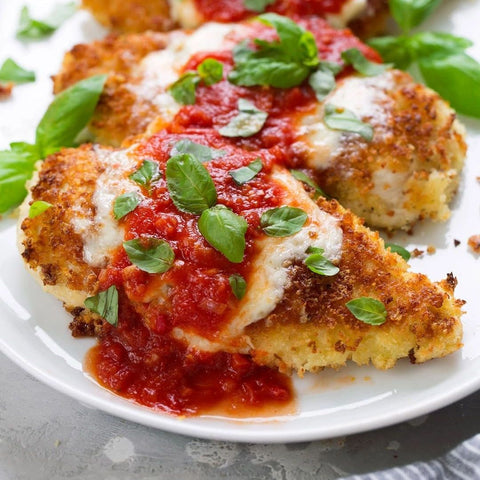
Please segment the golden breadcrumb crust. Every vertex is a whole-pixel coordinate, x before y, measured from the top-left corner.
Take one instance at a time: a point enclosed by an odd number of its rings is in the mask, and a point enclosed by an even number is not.
[[[290,285],[286,290],[283,299],[269,317],[248,327],[246,333],[251,338],[252,354],[258,363],[278,366],[281,370],[314,371],[327,366],[338,367],[350,359],[360,364],[371,362],[378,368],[390,368],[399,358],[407,356],[419,362],[449,354],[461,346],[462,327],[460,321],[462,302],[453,298],[455,280],[451,276],[444,282],[433,284],[424,275],[407,272],[408,267],[401,257],[385,250],[380,237],[363,226],[360,220],[333,201],[319,200],[318,207],[338,218],[343,234],[342,255],[339,274],[334,277],[323,277],[313,273],[300,263],[290,266]],[[79,149],[67,149],[48,158],[42,165],[36,182],[31,188],[31,197],[24,203],[19,247],[27,266],[44,284],[45,288],[63,301],[75,318],[71,326],[74,335],[93,335],[99,332],[100,319],[83,308],[84,297],[95,292],[99,271],[88,266],[83,259],[82,240],[74,231],[71,222],[79,205],[93,217],[95,210],[92,200],[96,177],[102,172],[94,147],[86,145]],[[380,326],[369,326],[354,318],[345,306],[345,302],[361,296],[375,297],[385,303],[388,312],[386,324]],[[55,205],[34,219],[25,218],[29,203],[35,200],[47,201]]]

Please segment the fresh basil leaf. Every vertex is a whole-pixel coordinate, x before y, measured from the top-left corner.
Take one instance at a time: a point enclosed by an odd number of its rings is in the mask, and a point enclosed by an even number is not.
[[[359,49],[355,48],[351,48],[342,52],[341,55],[342,58],[347,65],[352,65],[354,69],[360,73],[365,76],[375,76],[380,74],[393,66],[390,64],[381,64],[372,62],[367,59]]]
[[[24,39],[38,39],[49,35],[55,31],[62,23],[73,15],[77,9],[74,1],[66,4],[59,4],[55,6],[50,14],[46,19],[42,20],[33,19],[30,15],[28,7],[24,6],[21,11],[18,29],[17,30],[17,37]]]
[[[391,243],[385,243],[385,248],[389,248],[391,252],[396,253],[402,257],[406,262],[410,259],[411,255],[405,248],[399,245]]]
[[[412,35],[408,39],[408,47],[415,58],[419,58],[437,56],[442,56],[454,53],[461,53],[473,44],[470,40],[450,34],[441,32],[422,32]]]
[[[175,100],[177,102],[183,105],[191,105],[195,104],[196,98],[196,88],[200,80],[199,75],[195,72],[186,72],[176,81],[168,88],[168,90]]]
[[[427,85],[438,92],[442,97],[449,101],[454,109],[461,113],[475,117],[480,118],[480,64],[474,59],[463,53],[458,53],[442,57],[422,58],[419,62],[419,67]]]
[[[256,17],[262,22],[275,28],[280,40],[271,42],[255,39],[256,49],[250,49],[245,41],[234,47],[234,68],[228,76],[229,81],[235,84],[245,86],[266,85],[281,88],[289,88],[301,84],[319,64],[318,51],[313,34],[289,19],[273,13],[268,13]]]
[[[210,86],[222,80],[223,76],[223,64],[217,60],[211,58],[207,58],[198,66],[197,70],[200,78],[206,86]]]
[[[404,32],[407,32],[424,21],[438,6],[442,0],[389,0],[389,5],[392,15]]]
[[[324,119],[325,123],[330,129],[356,133],[363,137],[365,140],[370,141],[373,139],[373,129],[371,125],[362,121],[352,112],[346,109],[340,109],[328,103],[325,107],[325,114]]]
[[[87,124],[93,114],[104,86],[107,76],[105,75],[96,75],[81,81],[57,95],[42,118],[36,130],[36,144],[41,152],[41,159],[63,147],[67,147],[74,146],[76,137]]]
[[[145,159],[139,169],[130,175],[129,178],[134,181],[138,184],[147,188],[150,189],[152,184],[159,180],[161,176],[158,163],[154,161]]]
[[[306,252],[310,254],[304,261],[305,265],[312,271],[320,275],[327,276],[334,276],[339,272],[339,268],[323,256],[324,250],[320,248],[316,247],[309,247]]]
[[[122,218],[126,215],[134,210],[140,204],[141,200],[140,196],[135,192],[128,192],[117,197],[114,202],[113,210],[115,219],[118,220]]]
[[[258,12],[264,12],[267,6],[273,4],[277,0],[243,0],[244,7],[251,11]]]
[[[86,298],[84,302],[85,307],[91,311],[99,315],[109,323],[116,327],[118,324],[118,292],[116,287],[113,285],[106,290],[99,292],[97,295]]]
[[[167,161],[166,168],[166,175],[167,185],[172,201],[179,210],[190,213],[199,214],[215,204],[217,199],[217,195],[214,183],[208,171],[196,158],[189,154],[183,154],[172,157]]]
[[[172,157],[183,154],[188,154],[192,155],[199,161],[203,163],[210,161],[213,159],[219,158],[225,155],[226,151],[212,148],[206,146],[192,141],[188,139],[184,139],[177,142],[173,147],[170,154]]]
[[[247,287],[247,284],[245,280],[242,276],[237,274],[234,274],[229,277],[229,283],[231,287],[233,293],[235,297],[239,300],[241,300],[245,295]]]
[[[0,82],[10,82],[18,84],[21,83],[35,82],[35,72],[26,70],[19,66],[16,62],[9,58],[4,62],[0,68]]]
[[[315,181],[314,181],[307,175],[302,171],[300,170],[291,169],[290,172],[294,178],[303,183],[309,186],[315,190],[314,199],[316,199],[321,196],[323,197],[327,197],[327,196]]]
[[[201,214],[198,224],[198,227],[201,233],[210,245],[223,254],[230,262],[237,263],[241,263],[243,259],[246,244],[245,239],[245,235],[248,225],[246,221],[243,217],[236,214],[226,207],[222,205],[217,205],[213,207],[205,210]]]
[[[38,216],[44,212],[51,207],[52,207],[52,204],[48,202],[42,201],[34,201],[30,206],[29,211],[29,215],[28,213],[29,218],[34,218]]]
[[[262,170],[263,166],[262,162],[260,158],[258,158],[250,163],[249,165],[233,170],[229,172],[233,179],[236,184],[241,186],[251,180]]]
[[[403,35],[401,36],[387,36],[369,39],[367,42],[369,46],[375,49],[381,56],[384,62],[393,64],[397,68],[404,70],[408,68],[414,60],[414,58],[410,46],[410,37]]]
[[[336,85],[335,74],[331,69],[320,66],[318,70],[311,74],[309,78],[309,84],[314,91],[318,100],[323,101],[330,92],[334,89]]]
[[[40,158],[39,153],[35,146],[24,143],[11,144],[11,150],[5,151],[0,151],[0,214],[6,212],[20,204],[25,197],[27,193],[25,186],[26,182],[32,175],[36,161]]]
[[[385,306],[382,302],[376,299],[368,297],[360,297],[346,303],[346,306],[355,317],[365,323],[376,326],[385,323],[387,314]]]
[[[268,236],[277,237],[285,237],[290,236],[300,231],[305,223],[308,217],[307,213],[298,208],[287,206],[283,206],[265,211],[262,215],[260,221],[261,228]]]
[[[259,132],[263,127],[268,116],[267,112],[257,109],[254,104],[245,99],[241,98],[238,101],[238,105],[239,113],[233,118],[230,121],[227,125],[218,130],[222,136],[229,137],[249,137]]]
[[[169,243],[162,239],[150,238],[139,238],[123,242],[123,246],[126,253],[131,262],[141,270],[152,274],[165,272],[171,268],[175,259],[175,255]]]

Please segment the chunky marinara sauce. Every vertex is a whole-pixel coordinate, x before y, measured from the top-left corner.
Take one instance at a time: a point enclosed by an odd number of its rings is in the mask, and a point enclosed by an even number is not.
[[[260,216],[265,210],[282,205],[282,190],[269,177],[274,165],[293,165],[297,154],[294,123],[296,116],[313,108],[316,103],[314,93],[307,84],[286,90],[260,87],[249,88],[239,87],[224,80],[210,87],[198,85],[195,105],[183,107],[165,130],[142,143],[135,151],[137,158],[157,161],[163,177],[148,191],[143,191],[144,198],[138,207],[121,220],[125,228],[125,239],[152,237],[166,240],[174,250],[176,259],[171,269],[162,274],[149,274],[132,265],[123,249],[119,247],[108,266],[100,273],[99,291],[115,285],[120,293],[118,326],[105,325],[98,345],[90,352],[88,363],[90,369],[102,384],[121,395],[153,408],[186,415],[211,411],[218,405],[229,405],[228,412],[238,414],[242,411],[278,411],[278,407],[290,404],[293,396],[289,378],[273,369],[255,365],[249,356],[222,352],[208,353],[190,349],[182,342],[173,338],[172,332],[179,330],[213,341],[222,341],[222,332],[232,319],[239,303],[233,294],[228,278],[236,273],[247,279],[255,253],[255,239],[263,234],[259,227]],[[165,167],[174,143],[185,138],[224,152],[222,156],[205,164],[215,184],[219,202],[247,220],[246,247],[243,261],[238,264],[232,263],[207,243],[198,230],[198,216],[178,211],[170,198],[165,181]],[[321,59],[340,63],[342,50],[357,47],[372,61],[379,61],[378,56],[347,31],[334,31],[321,18],[302,22],[316,36]],[[268,119],[260,132],[248,138],[223,138],[217,131],[236,115],[238,98],[250,100],[260,109],[268,112]],[[263,169],[254,179],[241,186],[235,184],[228,171],[247,165],[258,157],[262,160]],[[224,79],[233,66],[231,51],[193,55],[183,70],[193,70],[206,58],[214,58],[224,63]],[[270,40],[276,37],[269,27],[258,25],[253,30],[254,37]]]
[[[327,14],[335,14],[341,12],[343,5],[349,0],[278,0],[266,7],[266,11],[273,12],[288,16],[302,16],[311,15],[324,16]],[[204,19],[209,21],[228,22],[233,22],[242,20],[258,13],[248,9],[245,6],[245,0],[221,0],[213,2],[210,0],[194,0],[195,6]]]

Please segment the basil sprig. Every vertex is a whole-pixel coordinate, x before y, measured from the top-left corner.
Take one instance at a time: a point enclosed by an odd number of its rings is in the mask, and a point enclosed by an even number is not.
[[[240,43],[234,50],[234,68],[228,76],[229,81],[237,85],[249,86],[264,85],[282,88],[289,88],[301,84],[319,64],[318,51],[313,34],[291,20],[273,13],[259,15],[258,20],[276,29],[280,40],[270,42],[258,39],[253,40],[257,49],[250,48],[246,42]]]
[[[183,139],[175,143],[169,155],[174,156],[184,154],[190,154],[194,156],[198,161],[202,162],[207,162],[221,157],[225,155],[226,151],[216,149],[194,142],[189,139]]]
[[[223,77],[223,64],[215,59],[207,58],[197,67],[197,71],[190,71],[186,72],[168,88],[168,90],[177,102],[184,105],[191,105],[195,104],[196,98],[196,88],[202,81],[204,85],[209,86],[219,82]]]
[[[247,166],[236,169],[229,172],[235,183],[240,186],[246,183],[255,178],[258,173],[262,170],[263,166],[261,159],[257,157],[257,159],[248,164]]]
[[[52,206],[52,204],[48,202],[39,200],[34,202],[30,205],[28,217],[32,219],[40,215]]]
[[[113,207],[114,217],[117,220],[121,219],[129,213],[133,211],[141,203],[141,199],[137,192],[129,192],[119,196],[115,199]]]
[[[381,54],[384,61],[393,63],[397,68],[405,70],[416,62],[426,84],[448,100],[454,109],[461,113],[475,117],[480,118],[480,63],[464,52],[473,43],[467,39],[446,33],[434,32],[424,32],[413,34],[408,33],[410,29],[424,20],[440,2],[440,0],[390,0],[390,7],[395,19],[404,31],[404,35],[379,37],[369,40],[368,43]]]
[[[245,99],[241,98],[238,101],[238,105],[239,113],[233,118],[230,121],[227,125],[219,129],[219,133],[223,136],[228,137],[249,137],[259,132],[263,127],[268,116],[267,112],[260,110],[251,102]]]
[[[28,7],[24,6],[21,11],[18,29],[17,30],[17,37],[24,39],[37,39],[42,38],[51,34],[65,21],[73,15],[76,10],[76,5],[74,1],[69,3],[56,5],[51,12],[48,17],[43,20],[34,19],[30,15]]]
[[[356,133],[363,137],[365,140],[370,141],[373,139],[373,127],[369,124],[362,121],[351,111],[346,109],[336,107],[331,104],[326,104],[324,108],[325,112],[324,120],[326,125],[331,129],[354,133]]]
[[[247,284],[245,280],[242,276],[237,274],[234,274],[229,277],[229,283],[231,287],[233,293],[235,297],[239,300],[241,300],[244,296],[246,292],[247,286]]]
[[[248,226],[247,222],[243,217],[236,214],[223,205],[217,205],[213,207],[205,210],[201,214],[198,224],[199,229],[201,233],[210,245],[220,252],[230,261],[234,263],[240,263],[243,259],[246,244],[245,240],[245,236]]]
[[[353,315],[359,320],[370,325],[377,326],[385,323],[387,314],[385,306],[382,302],[376,299],[368,297],[360,297],[346,303],[346,306]]]
[[[307,220],[308,216],[304,211],[296,207],[282,206],[265,211],[262,215],[260,221],[261,228],[268,236],[277,237],[285,237],[290,236],[300,231]]]
[[[243,0],[244,7],[252,11],[259,12],[264,12],[267,6],[271,4],[275,3],[276,0]]]
[[[154,161],[145,159],[139,169],[130,175],[129,178],[134,181],[138,184],[145,187],[149,191],[151,188],[152,184],[159,180],[161,176],[158,163]]]
[[[10,58],[7,58],[0,68],[0,82],[11,82],[17,84],[23,83],[34,82],[35,80],[35,74],[33,71],[29,71],[23,68]]]
[[[391,243],[385,243],[385,248],[389,248],[391,252],[396,253],[402,257],[405,261],[408,261],[411,257],[411,256],[410,252],[403,247],[399,245]]]
[[[316,247],[309,247],[306,252],[310,254],[304,261],[305,265],[312,271],[320,275],[327,276],[334,276],[339,272],[339,268],[323,256],[324,250],[320,248]]]
[[[125,241],[123,245],[125,251],[132,264],[136,265],[141,270],[152,274],[165,272],[171,268],[175,259],[175,255],[169,243],[162,239],[150,238],[142,238]]]
[[[86,308],[99,315],[109,323],[116,327],[118,324],[118,292],[116,287],[113,285],[106,290],[100,292],[96,295],[85,299],[84,304]]]
[[[314,189],[315,193],[314,194],[314,199],[321,197],[319,196],[325,197],[327,196],[314,180],[312,179],[306,174],[302,170],[291,169],[290,172],[295,179],[305,184]]]
[[[375,76],[379,75],[392,66],[391,64],[381,64],[369,61],[358,48],[351,48],[342,52],[341,56],[344,61],[346,65],[352,65],[354,69],[360,73],[365,76]]]
[[[32,176],[36,162],[57,151],[62,147],[74,146],[76,137],[85,127],[94,111],[106,80],[106,75],[97,75],[81,81],[59,94],[50,105],[37,127],[36,134],[36,143],[15,142],[10,145],[10,150],[0,151],[0,213],[4,213],[20,204],[26,194],[25,183]]]
[[[341,71],[342,67],[338,64],[331,62],[323,61],[319,63],[317,70],[310,75],[309,80],[309,84],[314,91],[318,100],[323,101],[330,92],[335,88],[336,84],[335,75]]]
[[[217,195],[214,183],[207,169],[192,154],[183,154],[172,157],[167,161],[166,168],[166,175],[167,185],[172,201],[179,210],[189,213],[200,214],[205,210],[214,205],[217,199]]]

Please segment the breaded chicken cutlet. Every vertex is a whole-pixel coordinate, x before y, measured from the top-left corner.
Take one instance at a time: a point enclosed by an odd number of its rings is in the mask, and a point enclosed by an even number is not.
[[[140,33],[148,30],[155,31],[166,31],[176,28],[195,28],[208,21],[212,21],[228,23],[243,20],[260,12],[247,9],[244,0],[225,0],[213,2],[209,0],[83,0],[83,6],[92,12],[98,21],[108,28],[117,32],[130,33]],[[342,28],[348,25],[354,32],[362,38],[367,38],[383,31],[388,15],[388,2],[384,0],[347,0],[335,2],[323,0],[305,0],[301,2],[286,0],[277,0],[268,5],[266,10],[289,16],[300,16],[313,15],[326,18],[333,27]]]
[[[464,127],[458,122],[454,111],[433,91],[416,83],[407,73],[391,69],[372,77],[353,74],[350,66],[341,73],[332,92],[321,102],[315,99],[308,85],[283,90],[234,86],[225,79],[215,85],[197,87],[197,92],[204,92],[194,106],[182,106],[174,100],[168,89],[185,70],[195,69],[201,60],[210,56],[223,61],[225,71],[231,62],[231,50],[244,38],[254,38],[271,33],[270,27],[250,23],[229,25],[207,24],[193,32],[151,33],[107,38],[87,45],[77,45],[65,57],[61,71],[55,78],[55,92],[60,92],[79,80],[98,73],[109,73],[106,88],[90,126],[97,141],[114,146],[128,143],[137,136],[167,128],[173,132],[181,132],[185,125],[220,129],[236,112],[236,97],[250,98],[257,107],[271,112],[261,132],[248,139],[240,138],[231,140],[246,148],[270,147],[275,143],[288,151],[288,167],[303,168],[316,179],[324,191],[361,217],[372,227],[391,229],[409,229],[418,221],[426,218],[439,221],[445,221],[451,214],[448,205],[457,189],[466,150]],[[347,31],[335,31],[323,21],[310,19],[302,24],[314,33],[322,60],[343,64],[341,53],[348,48],[356,48],[373,61],[380,60],[377,55]],[[332,129],[325,125],[325,105],[348,110],[373,128],[373,139],[367,140],[359,135]]]
[[[78,149],[66,149],[45,159],[30,187],[30,195],[23,204],[19,227],[19,248],[29,270],[42,282],[46,290],[58,297],[75,317],[71,325],[74,335],[100,335],[105,321],[84,307],[84,299],[116,287],[120,310],[133,307],[149,330],[160,331],[194,350],[250,354],[258,364],[278,367],[281,371],[315,371],[324,367],[339,367],[350,359],[359,364],[373,363],[379,369],[391,368],[402,356],[418,363],[449,354],[461,347],[461,302],[453,298],[454,277],[435,284],[422,275],[409,272],[405,260],[385,249],[380,237],[363,226],[360,220],[333,200],[318,199],[317,204],[281,164],[279,149],[246,152],[233,146],[216,133],[174,135],[163,132],[125,150],[86,145]],[[172,180],[179,162],[200,162],[178,152],[197,151],[199,145],[207,146],[211,159],[203,164],[215,186],[216,198],[206,210],[224,219],[236,231],[226,244],[215,240],[219,227],[210,216],[202,228],[199,214],[185,213],[185,199],[179,202]],[[160,273],[147,273],[128,255],[124,242],[137,240],[146,244],[167,242],[173,252],[168,269]],[[361,297],[381,306],[379,316],[372,325],[353,314],[346,304]],[[261,160],[261,169],[242,184],[231,173]],[[36,218],[27,218],[30,203],[41,200],[53,205]],[[312,255],[328,268],[325,274],[316,273],[306,265]],[[151,183],[137,180],[148,160],[150,171],[158,171]],[[243,297],[230,283],[232,277],[245,279],[246,291]],[[138,199],[120,216],[118,198]],[[208,234],[208,221],[215,223],[213,239]],[[238,228],[244,232],[243,252],[238,236]],[[283,208],[280,224],[271,219]],[[232,244],[238,247],[233,257]]]

